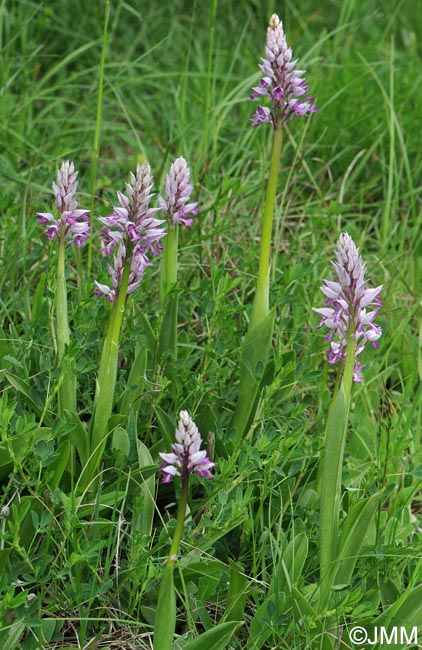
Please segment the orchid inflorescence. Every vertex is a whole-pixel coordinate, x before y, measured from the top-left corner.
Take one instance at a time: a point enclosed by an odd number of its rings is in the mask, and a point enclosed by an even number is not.
[[[148,207],[152,197],[151,191],[153,180],[148,162],[137,165],[136,174],[130,173],[130,183],[126,183],[126,194],[117,191],[119,206],[114,207],[112,212],[108,217],[98,217],[105,227],[102,231],[102,240],[104,244],[103,253],[110,256],[114,253],[113,265],[109,264],[108,269],[112,287],[95,282],[97,289],[96,293],[105,295],[108,301],[114,301],[118,292],[125,264],[130,262],[130,271],[127,294],[133,293],[141,283],[146,267],[151,265],[149,255],[158,255],[160,251],[160,240],[166,234],[162,225],[164,221],[154,217],[162,209]]]
[[[186,161],[183,157],[179,157],[171,166],[170,171],[166,179],[166,195],[165,200],[160,194],[158,197],[158,202],[162,211],[167,215],[170,226],[171,228],[176,224],[181,224],[187,226],[191,226],[193,222],[193,218],[186,218],[190,215],[198,215],[197,203],[188,203],[194,186],[190,182],[190,171]]]
[[[61,241],[65,241],[68,243],[73,243],[78,247],[82,247],[90,233],[89,218],[89,210],[77,209],[77,203],[75,196],[78,184],[77,177],[79,172],[75,171],[73,162],[66,161],[62,163],[61,167],[57,172],[57,183],[53,181],[52,186],[59,215],[58,220],[50,213],[37,213],[38,220],[41,225],[46,225],[45,233],[50,241],[56,237]]]
[[[306,115],[317,110],[314,99],[308,92],[309,87],[302,76],[306,70],[296,70],[297,59],[292,62],[292,49],[288,48],[282,23],[277,15],[272,14],[267,32],[266,57],[262,59],[263,63],[259,66],[264,75],[261,79],[259,85],[253,89],[250,99],[268,96],[272,101],[272,109],[267,107],[259,106],[252,119],[254,128],[263,123],[272,123],[274,127],[285,126],[289,118],[295,115]]]
[[[322,291],[327,297],[325,301],[326,307],[312,309],[322,316],[318,329],[324,326],[328,329],[328,334],[325,340],[330,341],[330,347],[327,353],[327,360],[332,365],[345,362],[348,338],[350,336],[355,340],[355,362],[353,380],[358,383],[363,381],[362,372],[363,366],[359,363],[358,358],[368,341],[376,348],[382,332],[381,327],[374,322],[380,310],[382,303],[379,296],[382,289],[382,285],[372,288],[367,287],[368,282],[365,278],[366,266],[362,259],[356,246],[349,234],[345,232],[340,235],[336,253],[337,262],[332,262],[337,274],[338,282],[323,280]],[[373,306],[373,311],[366,311]]]
[[[208,458],[206,450],[200,450],[202,440],[197,427],[187,411],[181,411],[179,417],[179,422],[176,431],[176,442],[172,447],[172,453],[159,453],[162,460],[160,471],[163,477],[162,482],[168,483],[176,476],[188,476],[192,473],[196,473],[201,477],[212,478],[211,468],[216,465]]]

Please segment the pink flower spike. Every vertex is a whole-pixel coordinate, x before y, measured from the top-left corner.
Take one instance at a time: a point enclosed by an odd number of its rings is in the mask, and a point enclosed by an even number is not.
[[[51,213],[37,213],[38,220],[41,225],[46,225],[46,236],[51,240],[57,237],[61,241],[67,241],[67,243],[73,243],[79,247],[83,246],[90,234],[89,219],[89,210],[77,209],[77,203],[75,195],[78,184],[77,180],[78,172],[75,172],[73,162],[65,161],[57,172],[57,182],[53,181],[52,186],[59,215],[58,220]]]
[[[192,218],[186,218],[190,215],[198,215],[197,203],[187,203],[190,199],[193,188],[193,186],[190,182],[190,170],[184,157],[178,157],[171,166],[170,171],[166,179],[166,197],[159,196],[158,200],[161,210],[167,214],[170,225],[181,224],[189,227],[193,222]]]
[[[94,294],[104,294],[108,301],[115,301],[122,279],[125,265],[130,263],[130,271],[127,292],[128,296],[140,286],[146,267],[152,265],[148,256],[159,254],[161,245],[160,241],[166,234],[162,225],[164,221],[154,217],[161,209],[149,207],[152,196],[152,190],[153,180],[148,162],[136,166],[136,174],[130,173],[130,183],[125,183],[126,195],[118,190],[117,195],[119,206],[113,207],[113,211],[108,217],[99,217],[99,221],[104,225],[101,236],[104,247],[101,251],[107,255],[114,255],[112,264],[107,265],[111,282],[111,288],[96,282],[97,290]]]
[[[303,116],[317,111],[313,97],[307,94],[309,88],[302,76],[306,71],[295,69],[298,60],[292,60],[292,50],[287,45],[282,23],[277,15],[272,14],[267,32],[266,58],[262,58],[262,63],[259,67],[263,75],[258,86],[253,88],[250,96],[251,100],[267,96],[272,101],[272,109],[258,105],[257,111],[252,118],[254,128],[264,123],[272,123],[274,128],[286,125],[288,119],[296,115]]]
[[[338,277],[338,282],[324,280],[321,289],[326,297],[324,308],[312,308],[315,312],[322,316],[318,328],[325,327],[329,330],[326,340],[330,342],[330,347],[327,353],[327,359],[330,364],[344,363],[346,359],[347,343],[350,334],[355,340],[355,364],[353,380],[358,383],[363,381],[362,371],[364,367],[358,362],[358,357],[364,349],[366,342],[370,341],[373,347],[378,347],[378,340],[382,334],[382,329],[374,323],[382,305],[380,294],[383,286],[379,285],[375,288],[367,288],[368,281],[364,278],[366,269],[358,250],[348,233],[344,232],[340,235],[336,253],[336,260],[333,264]],[[375,307],[372,311],[367,312],[367,307]]]
[[[171,481],[174,476],[187,476],[192,473],[196,473],[203,478],[214,478],[210,470],[216,465],[207,456],[206,450],[200,450],[202,440],[197,427],[189,415],[187,411],[181,411],[179,417],[179,422],[176,431],[176,442],[172,447],[172,453],[159,453],[162,460],[160,471],[162,475],[162,482],[167,483]]]

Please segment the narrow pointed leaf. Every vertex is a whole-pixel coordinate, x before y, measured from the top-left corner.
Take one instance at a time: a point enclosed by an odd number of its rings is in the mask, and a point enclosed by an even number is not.
[[[243,624],[243,622],[227,622],[219,625],[198,636],[197,638],[187,643],[182,650],[223,650],[230,641],[235,633]]]
[[[177,357],[177,329],[178,307],[178,294],[172,294],[167,297],[165,309],[160,330],[158,348],[158,358],[161,359],[170,354],[175,360]]]
[[[265,319],[247,335],[244,345],[241,366],[241,371],[237,406],[232,424],[235,430],[236,439],[241,439],[246,433],[254,418],[257,399],[262,378],[268,361],[271,348],[273,334],[275,315],[275,309],[273,308]]]
[[[143,391],[145,379],[145,374],[147,359],[147,349],[145,345],[142,345],[136,356],[131,368],[127,382],[127,385],[122,398],[119,412],[127,417],[132,407],[136,412],[139,408],[139,401]]]
[[[176,622],[176,601],[173,577],[174,565],[166,565],[161,583],[159,593],[154,629],[154,650],[172,650],[173,644],[173,640]]]
[[[376,494],[368,498],[361,500],[353,506],[344,522],[337,556],[337,567],[334,580],[334,584],[349,584],[352,578],[353,573],[365,536],[365,534],[373,517],[381,496],[380,494]]]

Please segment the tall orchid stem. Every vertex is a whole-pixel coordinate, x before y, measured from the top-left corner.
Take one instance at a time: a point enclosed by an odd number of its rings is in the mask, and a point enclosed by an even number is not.
[[[348,333],[346,358],[342,380],[338,391],[334,394],[332,403],[329,409],[322,462],[320,505],[320,605],[321,609],[327,606],[327,602],[335,575],[335,561],[337,550],[341,493],[341,483],[344,453],[351,397],[351,393],[355,361],[355,333],[351,327]]]
[[[104,450],[108,433],[108,422],[111,416],[116,382],[120,333],[125,309],[131,262],[131,254],[128,258],[124,267],[122,278],[112,310],[108,328],[103,347],[96,387],[93,420],[90,439],[90,457],[84,475],[83,485],[87,485],[93,478],[99,466]]]
[[[164,246],[161,260],[160,277],[160,305],[162,309],[164,308],[167,296],[177,282],[178,252],[178,235],[179,227],[177,223],[169,226],[166,238],[165,238],[163,246]]]
[[[178,250],[178,238],[179,224],[169,225],[168,233],[164,241],[164,248],[161,261],[160,274],[160,305],[162,312],[163,318],[161,326],[159,344],[159,355],[170,353],[175,360],[177,357],[177,328],[178,306],[178,296],[175,290],[177,282]]]
[[[173,647],[173,640],[176,622],[176,601],[173,576],[177,560],[177,555],[183,531],[187,503],[189,476],[188,472],[183,472],[182,477],[182,489],[177,512],[176,526],[171,546],[169,557],[166,564],[159,591],[154,631],[154,648],[161,650],[171,650]]]
[[[76,384],[71,361],[64,361],[66,349],[70,342],[68,316],[67,295],[65,273],[65,243],[64,238],[59,241],[57,275],[56,298],[57,347],[58,361],[62,367],[63,379],[58,391],[58,407],[59,417],[63,418],[66,410],[72,413],[76,413]]]
[[[280,121],[274,130],[270,168],[266,196],[265,209],[262,222],[260,253],[257,284],[252,313],[248,331],[255,329],[268,315],[270,310],[269,303],[269,282],[270,266],[272,231],[274,211],[282,143],[282,127]]]
[[[169,557],[167,562],[167,566],[175,566],[177,560],[177,556],[183,532],[187,503],[188,494],[189,474],[184,472],[182,476],[182,488],[178,508],[176,521],[176,525],[171,546]]]

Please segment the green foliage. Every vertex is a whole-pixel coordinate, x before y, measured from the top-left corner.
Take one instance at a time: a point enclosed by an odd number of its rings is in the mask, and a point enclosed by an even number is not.
[[[174,528],[181,483],[158,484],[159,451],[171,451],[178,410],[188,408],[218,463],[213,482],[193,477],[173,591],[173,648],[331,649],[351,646],[347,631],[359,624],[370,632],[377,626],[421,626],[421,526],[420,521],[422,392],[420,342],[422,275],[421,196],[422,150],[420,132],[422,29],[417,2],[302,1],[277,8],[273,2],[110,2],[109,26],[104,34],[105,3],[12,1],[0,3],[0,258],[0,647],[8,650],[65,647],[151,647],[160,583]],[[138,160],[149,159],[159,192],[170,161],[181,154],[190,162],[200,212],[192,227],[179,232],[177,323],[173,309],[164,328],[173,335],[177,325],[177,357],[161,364],[158,266],[148,270],[138,292],[128,300],[116,364],[115,392],[105,410],[106,432],[95,485],[83,474],[92,450],[89,432],[99,362],[111,306],[92,294],[94,280],[106,272],[98,237],[101,227],[94,217],[107,214],[118,189]],[[319,584],[321,455],[333,380],[312,310],[339,232],[346,228],[361,247],[373,285],[384,283],[380,348],[363,353],[365,384],[354,386],[343,455],[335,470],[340,489],[330,598],[321,610]],[[306,73],[320,112],[310,119],[290,122],[285,132],[277,190],[273,244],[277,257],[270,278],[271,327],[244,352],[244,336],[250,316],[258,265],[257,247],[269,158],[269,131],[248,126],[253,107],[246,99],[258,79],[267,21],[273,11],[282,11],[287,38]],[[66,279],[71,340],[65,359],[78,379],[77,410],[57,418],[58,389],[67,374],[57,364],[54,307],[58,251],[46,239],[34,215],[52,206],[51,181],[62,159],[77,162],[83,199],[94,203],[92,267],[88,274],[87,250],[66,249]],[[250,434],[233,441],[233,413],[240,391],[245,397],[241,428]],[[97,119],[102,45],[105,53],[101,122]]]

